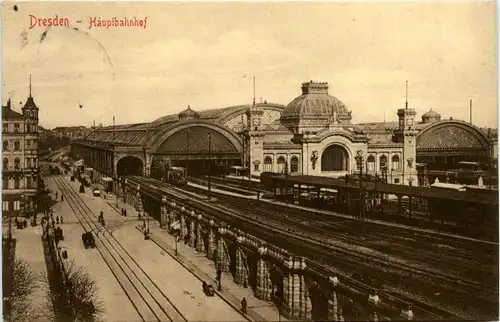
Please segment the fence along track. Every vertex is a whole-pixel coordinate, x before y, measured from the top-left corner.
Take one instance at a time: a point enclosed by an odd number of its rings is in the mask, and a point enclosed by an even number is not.
[[[71,208],[86,231],[100,231],[102,234],[96,233],[96,247],[129,299],[136,309],[142,320],[146,322],[155,321],[187,321],[187,320],[155,283],[118,241],[105,227],[104,229],[95,221],[97,217],[85,203],[75,190],[62,177],[54,177],[57,185],[66,198]]]

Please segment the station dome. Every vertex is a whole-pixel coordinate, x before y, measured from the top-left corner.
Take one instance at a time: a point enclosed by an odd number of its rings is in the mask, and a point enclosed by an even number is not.
[[[441,120],[441,115],[431,109],[430,110],[422,115],[422,123],[432,123],[437,122]]]
[[[191,109],[189,105],[188,104],[188,108],[185,110],[179,113],[178,116],[179,120],[181,121],[193,119],[199,118],[200,114],[195,111]]]
[[[351,114],[343,102],[328,93],[328,83],[324,82],[315,82],[311,81],[302,84],[302,94],[291,101],[281,115],[282,124],[293,130],[295,132],[300,131],[299,127],[309,127],[315,124],[315,127],[324,127],[332,117],[336,117],[340,124],[350,124],[351,118]],[[310,122],[309,126],[305,125]]]

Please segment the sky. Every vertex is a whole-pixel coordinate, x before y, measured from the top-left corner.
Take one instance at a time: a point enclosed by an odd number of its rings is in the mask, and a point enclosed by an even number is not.
[[[406,79],[409,84],[408,98],[410,108],[415,108],[418,118],[432,108],[446,118],[469,120],[469,100],[473,99],[473,123],[478,126],[497,127],[497,63],[496,4],[492,2],[372,2],[328,2],[306,3],[293,2],[217,3],[143,2],[117,3],[95,2],[75,2],[15,3],[2,2],[2,100],[12,99],[14,109],[19,109],[29,93],[29,75],[32,74],[32,95],[40,110],[40,124],[45,127],[100,124],[109,125],[115,115],[117,124],[148,122],[168,114],[178,113],[190,105],[195,111],[251,103],[253,95],[252,77],[256,78],[256,99],[286,105],[301,94],[301,83],[312,80],[330,83],[329,93],[342,101],[352,113],[354,123],[397,120],[397,108],[404,108]],[[146,27],[88,27],[92,18],[113,19],[147,19]],[[68,18],[70,26],[51,27],[35,26],[30,29],[31,15],[37,18]]]

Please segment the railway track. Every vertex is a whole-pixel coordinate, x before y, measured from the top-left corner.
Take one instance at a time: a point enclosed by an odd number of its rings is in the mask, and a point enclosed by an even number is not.
[[[93,232],[96,237],[96,247],[103,259],[108,266],[140,317],[144,322],[159,321],[157,322],[172,321],[188,321],[184,316],[141,267],[132,256],[118,241],[107,228],[101,226],[97,221],[97,216],[87,205],[80,196],[62,176],[55,176],[54,180],[80,223],[86,232]]]
[[[365,255],[359,255],[352,249],[346,249],[325,241],[324,237],[312,236],[296,230],[292,223],[281,221],[273,221],[254,214],[256,209],[252,209],[252,215],[246,214],[240,214],[241,210],[248,213],[250,209],[238,209],[238,213],[233,209],[225,208],[220,205],[214,205],[206,202],[190,200],[186,202],[186,192],[178,187],[168,186],[152,180],[139,177],[129,177],[129,183],[132,179],[134,185],[139,183],[142,187],[149,184],[157,195],[149,195],[156,198],[161,194],[166,194],[192,207],[205,211],[209,209],[218,213],[218,217],[222,216],[230,223],[236,220],[241,230],[258,231],[258,236],[271,241],[278,241],[277,246],[288,248],[292,247],[300,253],[296,255],[304,255],[319,264],[330,269],[335,274],[365,289],[369,294],[373,291],[372,287],[359,282],[345,275],[344,268],[352,269],[367,261]],[[419,312],[419,319],[455,319],[459,317],[455,314],[402,294],[393,295],[382,290],[381,294],[386,298],[400,303],[402,307],[411,304],[413,308]],[[404,268],[399,265],[393,265],[392,274],[399,272]],[[386,264],[382,261],[372,256],[374,261],[378,261],[380,266]],[[229,215],[220,212],[220,208],[224,209]],[[141,189],[142,193],[146,193],[145,189]],[[340,270],[334,268],[340,266]]]
[[[319,222],[325,221],[325,217],[321,217],[316,220],[312,220],[313,213],[307,214],[290,208],[283,210],[283,206],[272,205],[265,203],[227,196],[218,194],[217,198],[231,205],[225,209],[235,209],[251,214],[260,220],[274,220],[277,225],[296,231],[298,227],[309,236],[335,249],[339,240],[349,245],[344,247],[348,249],[352,246],[358,247],[348,256],[344,257],[334,265],[343,265],[346,269],[350,268],[346,264],[352,259],[358,257],[354,263],[365,266],[368,271],[376,268],[390,274],[383,274],[388,278],[395,275],[401,275],[401,285],[409,284],[407,275],[413,278],[418,277],[418,282],[429,285],[419,294],[411,294],[412,298],[427,302],[434,302],[436,297],[434,291],[439,284],[439,295],[449,294],[450,300],[443,300],[448,308],[453,308],[455,302],[459,299],[465,303],[470,302],[470,293],[474,292],[476,300],[481,299],[495,306],[493,299],[498,297],[498,292],[495,286],[496,277],[491,265],[485,268],[481,266],[494,260],[497,251],[492,252],[481,259],[479,254],[473,252],[463,253],[456,241],[453,249],[440,248],[438,257],[436,251],[423,249],[423,245],[429,242],[433,245],[440,242],[446,247],[450,240],[441,240],[420,234],[406,236],[394,236],[394,229],[377,225],[370,226],[362,238],[345,233],[349,225],[348,220],[334,219],[341,222]],[[401,290],[394,290],[394,295],[401,296]],[[332,265],[330,260],[326,259],[323,263]],[[364,252],[364,258],[356,255]],[[202,189],[193,188],[192,190],[206,191]],[[471,276],[475,277],[480,281],[472,280]],[[390,284],[397,284],[393,278]],[[277,211],[271,208],[282,208]],[[443,307],[444,311],[450,310]]]

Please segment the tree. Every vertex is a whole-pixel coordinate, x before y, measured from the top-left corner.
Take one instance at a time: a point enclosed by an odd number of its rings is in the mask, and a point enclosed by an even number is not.
[[[103,307],[102,302],[99,297],[99,288],[97,283],[88,273],[84,268],[76,266],[72,260],[66,267],[67,284],[66,284],[72,307],[77,321],[97,321],[102,319]]]
[[[103,315],[103,303],[99,297],[99,289],[97,283],[88,273],[83,267],[79,267],[75,265],[74,261],[65,262],[65,277],[60,277],[66,281],[58,288],[52,288],[48,293],[48,298],[53,310],[59,318],[59,320],[70,320],[82,322],[87,321],[91,322],[102,321]],[[46,283],[49,283],[49,278],[44,274],[43,276]]]
[[[4,304],[3,313],[4,321],[9,321],[9,322],[26,320],[26,319],[33,311],[30,298],[37,288],[36,277],[35,273],[30,268],[28,264],[24,259],[17,258],[12,261],[8,262],[6,269],[10,271],[12,275],[10,287],[6,287],[4,285]],[[6,273],[4,269],[4,278]],[[9,289],[10,288],[10,296],[8,288]]]

